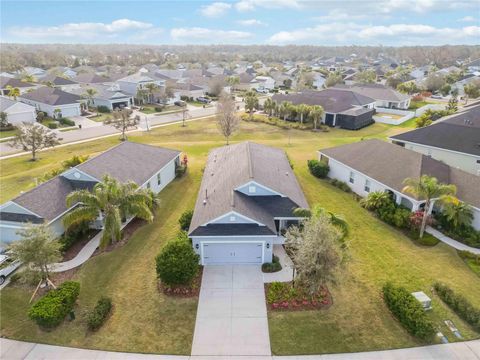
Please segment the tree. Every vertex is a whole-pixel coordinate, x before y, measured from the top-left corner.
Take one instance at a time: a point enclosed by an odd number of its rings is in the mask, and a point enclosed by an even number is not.
[[[439,91],[446,83],[444,78],[443,75],[435,73],[431,73],[433,74],[428,75],[424,83],[426,90],[433,92]]]
[[[123,108],[125,109],[117,109],[112,112],[112,117],[107,118],[104,122],[104,124],[111,125],[117,129],[121,131],[122,135],[121,136],[121,140],[123,141],[127,140],[126,132],[130,127],[134,127],[138,125],[140,121],[140,119],[138,115],[134,117],[131,116],[133,112],[131,109]]]
[[[251,120],[253,116],[253,111],[259,107],[259,103],[257,94],[255,91],[251,90],[245,94],[245,109],[249,111],[249,115]]]
[[[293,106],[294,106],[291,102],[287,101],[282,101],[279,107],[279,116],[283,117],[283,120],[286,121],[287,117],[291,114]]]
[[[268,115],[268,117],[271,117],[274,110],[276,106],[276,104],[271,97],[268,97],[265,101],[263,105],[264,110]]]
[[[176,239],[176,240],[168,242],[156,258],[156,272],[161,281],[168,286],[190,285],[198,272],[199,264],[199,256],[194,251],[190,243],[181,239]]]
[[[7,84],[6,89],[8,93],[8,97],[10,97],[14,99],[15,100],[17,100],[17,97],[20,96],[20,92],[19,88],[15,87],[10,86],[12,85],[8,85]]]
[[[451,89],[451,85],[447,83],[445,83],[439,90],[439,92],[443,95],[441,96],[446,96],[450,93]]]
[[[342,235],[339,229],[332,225],[330,218],[325,212],[320,212],[307,219],[302,222],[302,226],[294,226],[289,228],[286,233],[286,239],[285,244],[287,248],[293,255],[292,259],[297,273],[297,279],[300,284],[305,287],[311,295],[315,294],[329,283],[336,283],[338,276],[338,270],[344,259],[344,255],[341,242]]]
[[[324,113],[324,110],[322,106],[318,105],[315,105],[311,107],[310,113],[310,117],[311,117],[314,124],[314,129],[317,129],[317,125],[320,121],[321,120]]]
[[[40,273],[42,281],[48,279],[49,271],[49,265],[62,259],[60,250],[62,245],[57,241],[55,236],[47,224],[33,225],[30,224],[16,233],[22,237],[20,241],[13,242],[8,248],[13,259],[21,261],[28,269]]]
[[[148,96],[148,91],[145,89],[137,89],[137,91],[135,95],[135,100],[136,100],[138,104],[143,104]]]
[[[312,89],[315,78],[315,74],[313,72],[309,71],[302,71],[300,74],[296,87],[298,91],[300,91],[306,89]]]
[[[172,99],[175,95],[174,89],[171,86],[167,85],[160,94],[160,101],[164,104],[165,104],[170,100],[168,99]]]
[[[39,124],[23,123],[19,128],[13,140],[11,140],[9,144],[13,147],[22,149],[22,150],[30,152],[32,156],[31,160],[36,161],[36,153],[41,150],[48,147],[53,147],[60,144],[56,134]]]
[[[477,99],[480,95],[480,81],[476,81],[478,82],[472,82],[464,85],[465,100],[465,104],[467,104],[469,98]]]
[[[189,110],[187,106],[185,105],[182,110],[182,126],[185,127],[186,125],[186,119],[190,118],[191,116],[189,112]]]
[[[120,240],[122,220],[129,216],[133,216],[141,218],[148,221],[152,221],[153,217],[151,209],[153,205],[151,197],[145,190],[139,188],[137,184],[131,182],[123,184],[106,174],[100,183],[96,184],[91,191],[87,190],[78,190],[74,191],[67,196],[66,202],[68,209],[77,203],[79,205],[64,216],[63,223],[67,229],[84,222],[91,222],[96,220],[101,214],[103,223],[104,224],[102,237],[100,243],[100,247],[103,248],[112,243]]]
[[[231,88],[233,92],[235,90],[235,86],[239,84],[240,82],[240,80],[238,76],[229,76],[226,81]]]
[[[420,90],[415,83],[416,82],[411,81],[407,81],[409,82],[406,82],[398,84],[397,89],[399,91],[403,93],[412,94],[419,92]]]
[[[220,94],[223,90],[225,86],[225,82],[223,78],[221,77],[215,77],[211,79],[209,83],[209,94],[212,96],[219,96]]]
[[[229,139],[233,134],[239,125],[240,120],[236,112],[236,106],[235,102],[229,94],[222,92],[217,103],[217,114],[216,116],[217,124],[223,136],[225,137],[227,146],[229,143]]]
[[[82,94],[82,98],[83,97],[87,99],[87,107],[93,106],[94,100],[93,100],[96,94],[97,94],[97,90],[93,88],[88,88],[84,91],[86,92]]]
[[[458,228],[464,226],[470,226],[473,220],[473,211],[471,206],[461,201],[453,201],[446,204],[442,210],[442,212],[445,216],[448,221],[452,224],[454,228]]]
[[[0,128],[7,128],[9,126],[8,119],[8,114],[5,112],[1,111],[0,114]]]
[[[303,104],[299,104],[296,109],[298,114],[300,115],[300,121],[303,125],[304,117],[308,116],[308,112],[309,113],[311,108],[309,105]]]
[[[437,178],[426,175],[422,175],[420,179],[408,178],[404,180],[405,186],[402,191],[413,195],[417,199],[425,201],[424,212],[420,229],[420,238],[422,238],[425,230],[427,219],[430,214],[434,202],[437,201],[446,204],[455,201],[454,198],[456,191],[455,185],[439,183]]]
[[[325,87],[331,87],[337,84],[339,84],[343,83],[343,79],[341,74],[338,72],[333,72],[329,74],[324,83]]]
[[[36,82],[36,78],[34,76],[27,73],[26,73],[22,75],[22,77],[21,81],[30,83],[34,83]]]
[[[458,100],[457,95],[452,92],[452,94],[447,105],[446,110],[452,112],[452,113],[458,111]]]
[[[153,103],[154,102],[153,100],[155,92],[159,89],[159,86],[157,84],[153,83],[149,83],[145,85],[145,86],[148,96],[148,101],[149,103]]]
[[[432,124],[432,120],[428,114],[427,113],[423,113],[422,115],[418,117],[415,121],[415,124],[416,128],[420,128],[428,126]]]
[[[376,81],[376,73],[374,70],[370,69],[368,70],[366,70],[362,71],[355,75],[355,80],[356,78],[357,82],[365,84],[366,83],[375,83]]]

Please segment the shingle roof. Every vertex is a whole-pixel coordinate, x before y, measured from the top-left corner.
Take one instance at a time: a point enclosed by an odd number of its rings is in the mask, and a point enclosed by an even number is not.
[[[470,107],[460,113],[456,114],[442,121],[438,121],[432,125],[390,137],[395,141],[404,141],[451,150],[474,155],[480,156],[480,105]]]
[[[111,80],[110,78],[103,76],[98,75],[94,73],[79,73],[74,79],[76,82],[80,83],[84,83],[88,84],[93,83],[101,83],[110,82]]]
[[[50,82],[54,84],[55,86],[72,85],[77,84],[77,82],[59,76],[53,75],[49,75],[43,78],[42,77],[42,82],[45,83]]]
[[[68,91],[68,92],[76,94],[80,96],[84,95],[87,89],[94,88],[97,92],[93,97],[96,99],[110,100],[127,97],[131,97],[120,89],[116,90],[111,90],[115,88],[110,85],[98,84],[91,84],[89,85],[82,85],[77,89],[73,89]]]
[[[190,233],[190,236],[253,236],[251,235],[264,236],[273,235],[275,234],[272,230],[265,226],[260,226],[257,224],[249,223],[251,224],[209,224],[205,226],[197,227],[194,231]]]
[[[19,97],[22,98],[27,99],[38,102],[51,105],[61,105],[77,103],[82,99],[80,96],[70,93],[64,91],[58,88],[51,88],[46,86],[34,90],[31,92],[23,94]]]
[[[305,91],[293,94],[275,94],[272,98],[275,102],[289,101],[296,105],[299,104],[320,105],[324,108],[325,112],[332,113],[339,113],[350,109],[354,106],[362,106],[373,103],[376,101],[369,97],[353,92],[353,91],[330,88],[320,91]]]
[[[17,104],[16,109],[20,109],[24,109],[24,111],[31,111],[35,109],[33,106],[19,102],[3,96],[0,96],[0,110],[1,112],[5,112],[11,107]]]
[[[442,183],[453,184],[457,185],[457,196],[463,201],[480,208],[480,177],[452,168],[445,164],[430,157],[404,148],[400,146],[375,139],[371,139],[327,149],[320,150],[321,153],[346,165],[380,182],[397,191],[401,192],[404,187],[403,181],[407,178],[418,178],[422,175],[434,176]],[[413,195],[405,194],[411,197]]]
[[[210,151],[195,208],[190,230],[192,232],[198,227],[207,223],[212,220],[229,212],[234,211],[265,225],[274,231],[275,227],[271,208],[265,205],[260,198],[248,196],[234,190],[239,187],[253,181],[285,196],[290,201],[276,204],[283,207],[308,207],[308,204],[283,150],[250,142],[245,142],[222,147]],[[273,201],[278,197],[274,196],[269,198]],[[204,205],[205,194],[207,194],[207,200]]]
[[[356,84],[349,86],[338,86],[338,88],[344,88],[358,93],[376,100],[393,101],[398,102],[407,100],[411,97],[409,95],[403,94],[387,86],[380,84]]]
[[[24,82],[18,79],[4,76],[0,76],[0,88],[4,90],[7,86],[11,86],[15,88],[30,87],[32,87],[36,85],[26,82]]]

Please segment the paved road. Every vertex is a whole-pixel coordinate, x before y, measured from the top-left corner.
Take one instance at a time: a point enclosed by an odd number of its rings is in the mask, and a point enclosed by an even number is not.
[[[192,355],[226,356],[230,355],[241,356],[261,355],[266,356],[270,355],[270,343],[262,273],[258,265],[224,265],[222,266],[206,266],[204,269],[192,347]]]

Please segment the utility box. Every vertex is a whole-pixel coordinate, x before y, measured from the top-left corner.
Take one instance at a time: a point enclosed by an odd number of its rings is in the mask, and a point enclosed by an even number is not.
[[[420,291],[421,292],[413,292],[412,294],[416,299],[418,301],[421,303],[425,311],[426,310],[431,310],[432,308],[431,304],[431,300],[424,292]]]

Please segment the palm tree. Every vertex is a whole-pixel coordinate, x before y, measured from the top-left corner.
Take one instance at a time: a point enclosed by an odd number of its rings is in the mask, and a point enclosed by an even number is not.
[[[310,110],[310,106],[309,106],[305,104],[299,104],[297,107],[297,111],[300,116],[300,120],[301,124],[303,124],[304,118],[304,116],[308,116],[308,114]]]
[[[284,101],[280,104],[279,109],[279,115],[282,116],[284,121],[286,121],[287,116],[291,113],[293,105],[291,102],[287,101]]]
[[[437,178],[426,175],[422,175],[420,179],[408,178],[404,180],[405,186],[402,191],[403,192],[411,194],[417,198],[425,201],[424,213],[420,230],[420,238],[422,238],[425,230],[428,215],[430,214],[433,203],[437,201],[447,204],[455,201],[456,186],[455,185],[439,183]]]
[[[263,107],[264,107],[264,111],[268,114],[268,117],[271,117],[272,115],[272,113],[275,107],[275,103],[272,98],[268,97],[265,101]]]
[[[148,94],[148,99],[149,103],[153,103],[153,98],[155,91],[159,89],[158,85],[157,85],[154,83],[149,83],[145,85],[146,90]]]
[[[251,90],[245,94],[245,107],[249,112],[249,116],[251,120],[253,116],[253,110],[257,108],[259,106],[257,94],[255,91]]]
[[[94,98],[97,93],[97,90],[93,88],[90,88],[86,89],[84,94],[81,96],[88,99],[87,106],[87,107],[92,106],[93,106]]]
[[[36,82],[36,78],[32,75],[25,73],[22,77],[21,81],[25,82],[32,83]]]
[[[95,221],[101,214],[103,221],[103,232],[100,244],[100,248],[104,248],[109,244],[120,240],[122,220],[127,218],[127,216],[134,216],[139,217],[148,221],[152,221],[153,217],[152,210],[152,197],[145,191],[132,182],[122,184],[112,177],[105,175],[100,183],[96,184],[91,192],[87,190],[78,190],[71,193],[67,196],[67,205],[69,208],[78,203],[78,206],[66,215],[63,220],[64,224],[67,229],[70,227],[86,221]]]
[[[447,204],[442,210],[448,221],[456,228],[463,226],[471,225],[473,218],[473,212],[471,206],[461,201],[454,201]]]
[[[363,198],[360,202],[361,206],[368,210],[376,210],[387,204],[391,200],[391,196],[389,193],[382,191],[375,191],[370,193],[369,193],[367,197]]]
[[[8,85],[7,84],[6,89],[8,93],[8,96],[14,98],[12,99],[17,100],[17,97],[20,96],[20,92],[19,88],[15,87],[10,86],[12,85]]]
[[[314,129],[317,129],[317,125],[322,118],[324,111],[323,107],[319,105],[315,105],[311,107],[310,111],[310,115],[313,121],[314,125]]]

